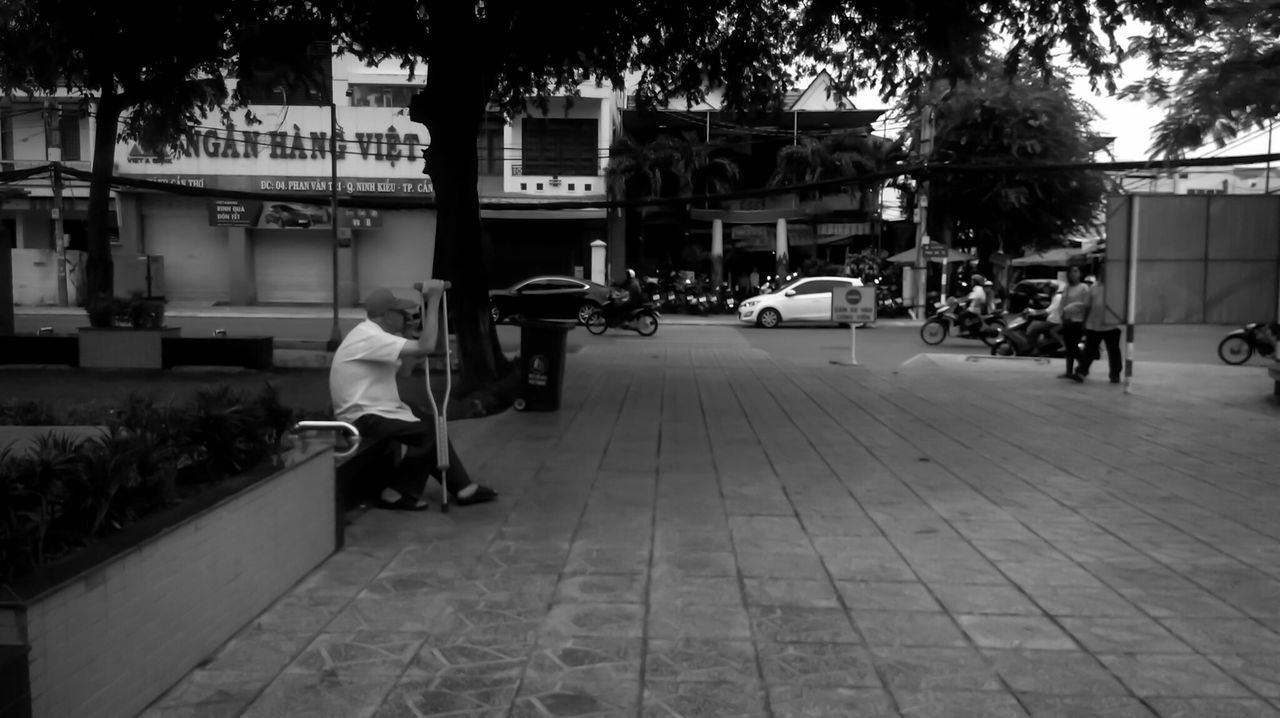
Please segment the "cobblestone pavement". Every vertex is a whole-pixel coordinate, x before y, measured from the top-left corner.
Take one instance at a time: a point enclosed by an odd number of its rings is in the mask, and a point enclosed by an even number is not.
[[[503,491],[500,502],[439,514],[364,513],[351,526],[348,545],[155,704],[146,716],[568,717],[821,716],[995,717],[1008,716],[1280,716],[1280,480],[1275,449],[1280,417],[1264,375],[1235,375],[1257,386],[1257,402],[1241,408],[1179,391],[1194,372],[1129,396],[1105,382],[1080,385],[1053,379],[1053,368],[1014,371],[920,361],[897,372],[771,360],[728,329],[708,328],[696,342],[619,342],[573,354],[564,408],[553,414],[512,413],[450,427],[474,474]]]

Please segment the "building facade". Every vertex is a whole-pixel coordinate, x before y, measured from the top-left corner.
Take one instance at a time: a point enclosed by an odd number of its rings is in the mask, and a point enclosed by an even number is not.
[[[117,294],[138,290],[173,301],[237,304],[332,302],[334,222],[338,222],[338,291],[340,304],[351,305],[375,286],[407,287],[432,275],[435,240],[435,211],[430,209],[329,209],[330,179],[336,173],[339,196],[399,198],[407,204],[432,197],[431,178],[423,174],[422,150],[431,142],[425,127],[409,120],[406,107],[422,85],[396,66],[367,67],[348,56],[332,58],[332,94],[337,104],[332,119],[328,105],[269,104],[274,97],[290,101],[289,92],[256,92],[252,123],[244,112],[234,113],[229,127],[214,117],[190,129],[177,148],[157,155],[127,141],[116,146],[115,175],[205,189],[314,195],[308,202],[216,199],[129,188],[113,191],[111,220]],[[604,209],[553,211],[538,209],[545,201],[603,200],[607,148],[615,130],[618,100],[613,90],[584,84],[579,98],[553,98],[548,109],[508,121],[495,114],[487,120],[478,141],[481,202],[502,202],[506,208],[482,210],[482,232],[491,249],[493,284],[504,285],[536,271],[588,275],[589,243],[605,237]],[[20,304],[52,304],[56,295],[52,186],[48,178],[15,183],[25,196],[0,202],[0,222],[14,255],[15,300]],[[4,170],[47,164],[47,142],[54,136],[42,101],[2,103]],[[62,161],[78,169],[90,170],[92,119],[72,98],[61,98]],[[75,284],[83,241],[88,189],[83,183],[69,183],[64,192],[69,271]]]

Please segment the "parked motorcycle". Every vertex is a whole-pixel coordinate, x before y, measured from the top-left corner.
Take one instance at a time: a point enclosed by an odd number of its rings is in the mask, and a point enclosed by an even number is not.
[[[1219,344],[1218,353],[1221,360],[1230,365],[1241,365],[1250,360],[1255,353],[1265,358],[1274,358],[1277,354],[1277,342],[1280,338],[1280,321],[1270,323],[1248,323],[1241,328],[1230,332]]]
[[[979,339],[989,346],[994,346],[1000,331],[1007,325],[1001,311],[981,316],[980,321],[961,324],[961,309],[959,300],[953,297],[936,304],[937,310],[921,327],[920,336],[925,343],[932,346],[940,345],[953,331],[958,338]]]
[[[610,328],[620,328],[633,330],[642,336],[651,336],[657,331],[661,314],[657,308],[651,305],[645,305],[634,308],[627,312],[619,311],[619,302],[611,301],[592,312],[586,323],[587,330],[594,335],[602,335]]]

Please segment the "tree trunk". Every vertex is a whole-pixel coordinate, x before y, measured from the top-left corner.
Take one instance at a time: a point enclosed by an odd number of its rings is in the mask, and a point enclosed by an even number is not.
[[[481,235],[479,202],[477,140],[488,103],[477,21],[470,3],[442,3],[438,12],[433,12],[432,32],[459,40],[458,44],[436,43],[441,50],[428,58],[427,82],[424,90],[426,126],[431,137],[426,161],[437,203],[435,254],[435,276],[452,282],[451,301],[461,367],[460,390],[465,391],[495,383],[509,368],[489,316],[487,259]]]
[[[85,301],[100,295],[111,297],[113,293],[113,263],[108,229],[111,182],[114,166],[118,122],[122,109],[114,96],[104,92],[97,105],[87,223],[86,290],[84,296]]]

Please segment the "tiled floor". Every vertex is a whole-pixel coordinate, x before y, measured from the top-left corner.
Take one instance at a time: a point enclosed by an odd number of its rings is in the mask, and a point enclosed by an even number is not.
[[[503,491],[499,503],[426,514],[366,513],[351,527],[347,546],[152,707],[147,716],[587,717],[995,716],[1280,716],[1280,471],[1276,470],[1280,409],[1264,402],[1240,409],[1155,390],[1127,397],[1108,384],[1076,386],[1044,375],[930,368],[886,374],[814,363],[781,363],[747,347],[730,331],[708,327],[702,344],[622,341],[573,356],[565,407],[556,414],[510,414],[451,427],[471,471]]]

